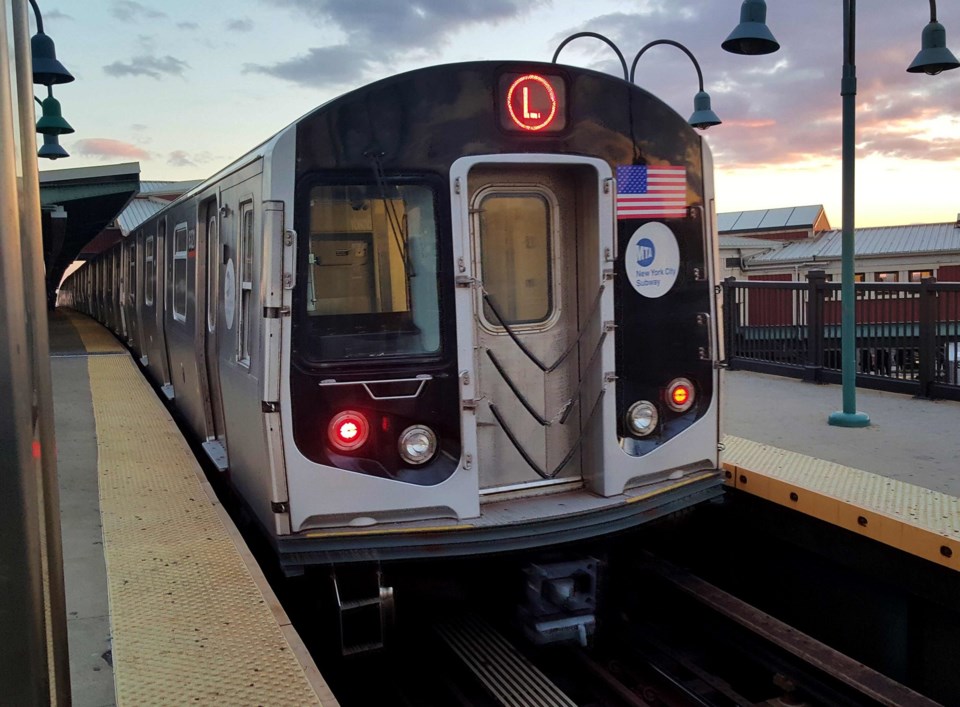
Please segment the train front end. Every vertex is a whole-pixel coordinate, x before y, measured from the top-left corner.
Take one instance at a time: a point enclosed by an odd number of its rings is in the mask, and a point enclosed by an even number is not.
[[[279,405],[286,498],[275,499],[270,512],[286,516],[276,546],[289,570],[315,563],[460,555],[540,547],[613,533],[719,495],[718,453],[719,361],[712,164],[707,146],[679,115],[643,89],[607,75],[556,65],[484,62],[421,69],[359,89],[315,111],[297,124],[292,194],[283,217],[290,235],[290,308],[277,319],[281,354]]]

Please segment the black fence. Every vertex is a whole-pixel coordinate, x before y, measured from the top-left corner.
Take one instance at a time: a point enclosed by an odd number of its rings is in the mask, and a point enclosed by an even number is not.
[[[857,386],[909,393],[922,397],[960,399],[960,283],[937,283],[933,277],[918,283],[855,283]],[[807,282],[738,281],[731,277],[723,282],[726,359],[730,368],[791,376],[814,382],[841,382],[841,284],[827,281],[823,271],[809,272]]]

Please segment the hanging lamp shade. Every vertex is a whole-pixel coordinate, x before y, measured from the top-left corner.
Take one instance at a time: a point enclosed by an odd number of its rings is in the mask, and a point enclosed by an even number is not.
[[[925,73],[929,75],[934,75],[946,70],[957,68],[960,63],[950,50],[946,48],[945,27],[937,21],[932,21],[924,27],[922,32],[921,49],[906,71],[913,73]]]
[[[75,79],[56,57],[55,46],[53,40],[43,32],[39,32],[31,38],[31,47],[33,71],[33,80],[34,84],[51,85],[71,82]]]
[[[51,134],[43,134],[43,144],[38,151],[38,157],[55,160],[61,158],[69,157],[69,154],[59,143],[57,135]]]
[[[694,112],[688,120],[688,123],[695,128],[703,130],[713,126],[723,123],[711,108],[711,101],[708,93],[704,91],[700,91],[695,95],[694,102]]]
[[[61,103],[51,95],[42,101],[42,115],[36,125],[36,132],[46,135],[54,135],[67,134],[75,132],[72,127],[62,116]]]
[[[721,45],[724,50],[732,53],[746,55],[759,55],[773,53],[781,47],[766,24],[766,4],[764,0],[744,0],[741,7],[740,23]]]

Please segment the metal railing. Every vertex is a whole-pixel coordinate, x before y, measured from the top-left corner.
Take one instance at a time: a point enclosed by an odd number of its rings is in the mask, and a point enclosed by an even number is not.
[[[920,397],[960,399],[960,283],[937,283],[934,277],[915,283],[855,283],[857,386],[912,394]],[[840,284],[827,281],[823,271],[810,271],[806,283],[771,281],[739,281],[729,277],[723,284],[726,352],[728,367],[797,377],[813,382],[841,382],[840,338],[841,300]]]

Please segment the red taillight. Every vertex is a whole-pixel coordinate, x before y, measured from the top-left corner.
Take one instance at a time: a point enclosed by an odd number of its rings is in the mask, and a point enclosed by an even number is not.
[[[673,379],[668,386],[666,392],[666,403],[669,408],[676,412],[686,412],[692,405],[695,398],[695,393],[693,385],[690,381],[684,378]]]
[[[328,437],[332,446],[341,451],[352,451],[358,449],[366,442],[369,432],[369,424],[364,415],[356,411],[348,410],[340,413],[332,419],[328,427]]]

